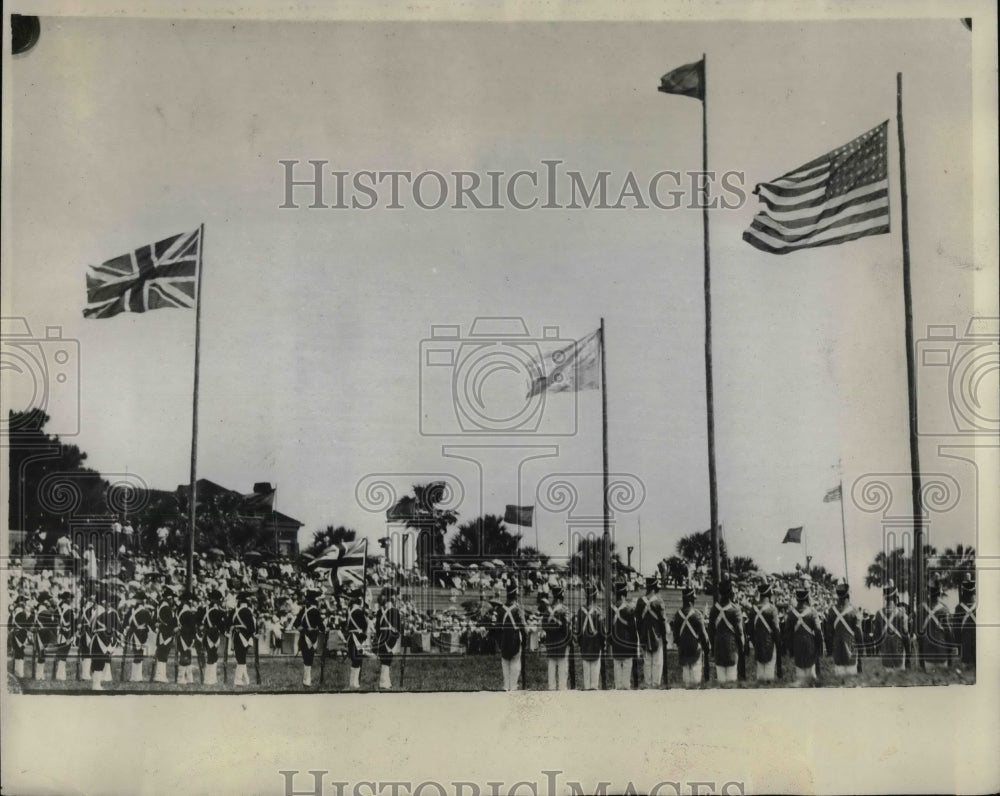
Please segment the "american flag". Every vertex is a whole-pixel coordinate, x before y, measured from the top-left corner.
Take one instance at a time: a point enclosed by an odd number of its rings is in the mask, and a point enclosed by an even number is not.
[[[887,120],[881,124],[841,147],[806,164],[771,182],[758,183],[753,191],[767,208],[756,215],[751,225],[743,234],[743,239],[760,250],[775,254],[783,254],[800,249],[838,244],[866,236],[888,233],[890,228],[887,168]]]
[[[173,307],[190,308],[195,306],[198,270],[200,266],[201,228],[192,232],[178,234],[107,261],[98,266],[90,266],[86,277],[87,305],[83,312],[84,318],[109,318],[124,312],[140,313],[155,309]]]

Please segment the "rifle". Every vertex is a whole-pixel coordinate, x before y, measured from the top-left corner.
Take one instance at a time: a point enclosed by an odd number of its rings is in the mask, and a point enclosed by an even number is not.
[[[154,656],[153,665],[151,668],[150,683],[154,682],[157,660],[158,662],[158,652],[160,636],[159,635],[159,631],[156,631],[154,638]]]
[[[632,657],[631,678],[631,685],[633,689],[639,689],[639,663],[640,659],[637,655]]]
[[[702,647],[702,668],[703,682],[707,683],[710,682],[711,676],[711,670],[709,660],[709,649],[706,647]]]
[[[668,651],[666,638],[665,636],[662,643],[663,645],[663,662],[661,680],[662,688],[669,689],[668,660]]]
[[[206,639],[202,636],[197,636],[195,641],[197,652],[197,659],[199,667],[200,678],[200,682],[204,684],[205,649],[204,643]]]
[[[737,665],[737,676],[739,681],[746,681],[746,667],[747,643],[738,644],[737,656],[738,654]]]
[[[120,670],[120,681],[125,682],[125,671],[126,659],[128,655],[129,640],[130,642],[132,635],[131,631],[126,634],[123,644],[122,659]]]
[[[261,679],[259,663],[259,639],[255,633],[253,640],[255,672],[257,685],[261,685]]]
[[[222,637],[221,642],[222,640],[224,646],[223,671],[222,673],[223,677],[223,683],[227,685],[227,672],[229,652],[230,645],[229,642],[230,634],[228,630]]]
[[[521,671],[521,690],[527,690],[527,668],[525,664],[525,651],[527,644],[527,640],[525,637],[520,649]]]
[[[575,646],[572,639],[569,644],[569,659],[568,668],[569,689],[575,690],[577,686],[576,675],[576,663]]]
[[[600,686],[601,690],[608,690],[607,673],[607,660],[609,659],[610,649],[610,644],[606,642],[605,644],[605,648],[599,660],[600,678]]]
[[[322,635],[323,641],[321,657],[321,663],[319,685],[322,686],[324,682],[325,666],[327,655],[327,651],[329,635],[329,631],[325,631]]]
[[[408,648],[409,646],[408,639],[405,635],[401,635],[402,653],[401,671],[400,674],[399,690],[402,690],[405,680],[406,664]]]

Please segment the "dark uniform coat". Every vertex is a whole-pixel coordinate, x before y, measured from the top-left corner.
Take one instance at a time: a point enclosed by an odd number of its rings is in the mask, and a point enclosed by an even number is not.
[[[781,639],[780,621],[776,607],[770,604],[755,607],[752,614],[750,636],[754,649],[755,658],[758,663],[765,664],[770,663],[777,651],[780,655]]]
[[[724,604],[718,603],[712,607],[709,617],[709,631],[714,658],[716,665],[725,667],[736,666],[739,660],[740,650],[744,647],[745,639],[742,612],[738,606],[731,602]]]
[[[599,658],[605,643],[606,633],[602,609],[596,605],[580,607],[576,617],[576,630],[581,658],[587,661],[593,661]]]
[[[368,620],[362,601],[355,601],[349,608],[343,624],[342,631],[348,643],[348,656],[352,666],[359,667],[363,659],[362,646],[368,634]]]
[[[319,635],[323,632],[325,628],[320,610],[317,605],[308,605],[301,608],[293,623],[293,627],[299,631],[298,649],[302,656],[304,665],[311,665],[318,642]]]
[[[618,660],[636,657],[638,650],[638,633],[634,606],[626,600],[617,605],[612,603],[609,610],[609,619],[608,623],[611,652],[613,657]]]
[[[951,656],[952,650],[950,635],[951,613],[943,602],[939,600],[932,606],[921,605],[918,614],[918,641],[921,660],[931,662],[947,662]]]
[[[958,649],[962,664],[971,667],[976,667],[976,604],[959,603],[952,618],[951,629],[952,640]]]
[[[858,648],[862,641],[863,637],[860,619],[857,612],[853,606],[848,604],[842,607],[835,605],[829,607],[824,620],[824,636],[828,653],[832,655],[835,664],[839,666],[854,666],[857,662]]]
[[[785,648],[791,651],[796,667],[805,669],[814,666],[822,653],[822,631],[820,619],[815,610],[809,604],[801,608],[789,605],[785,618],[783,630],[783,640]]]
[[[401,618],[398,610],[392,603],[379,606],[374,629],[374,643],[376,653],[383,664],[390,664],[393,656],[393,651],[400,637],[401,631]]]
[[[874,642],[878,647],[881,654],[883,665],[892,668],[897,668],[903,665],[905,653],[909,650],[909,621],[905,612],[896,604],[888,608],[879,610],[874,618],[873,625]]]
[[[637,625],[640,645],[644,651],[655,652],[662,648],[667,630],[667,625],[662,601],[657,596],[640,596],[636,602]]]
[[[544,644],[546,652],[549,657],[562,657],[567,651],[571,638],[571,628],[566,608],[561,603],[547,609],[542,621],[542,626],[544,633]]]
[[[497,606],[494,617],[494,623],[498,630],[501,656],[507,660],[513,660],[520,654],[526,629],[521,607],[517,601]]]
[[[678,650],[679,663],[683,666],[692,666],[697,662],[702,652],[708,653],[710,641],[703,614],[693,606],[682,608],[675,613],[671,623],[671,629],[673,638]]]

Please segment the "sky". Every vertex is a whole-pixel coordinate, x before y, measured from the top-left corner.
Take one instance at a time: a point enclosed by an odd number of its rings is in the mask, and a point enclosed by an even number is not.
[[[649,573],[683,535],[709,527],[705,412],[702,217],[698,209],[423,210],[407,198],[404,209],[351,209],[284,209],[284,161],[329,160],[329,170],[542,171],[542,159],[558,159],[590,180],[607,170],[615,193],[629,171],[644,185],[657,171],[701,169],[700,102],[655,91],[662,73],[707,54],[708,168],[743,173],[746,192],[890,119],[891,234],[781,257],[758,252],[740,239],[758,208],[752,195],[741,207],[710,212],[716,440],[720,519],[730,553],[751,556],[767,571],[784,571],[803,561],[803,546],[781,544],[786,528],[802,525],[812,562],[845,573],[840,504],[821,500],[842,478],[849,580],[858,587],[894,516],[908,514],[908,438],[896,125],[896,73],[902,71],[915,330],[921,340],[928,325],[953,325],[962,339],[974,305],[973,202],[971,40],[959,20],[753,23],[299,23],[44,18],[39,45],[10,63],[10,232],[4,276],[4,313],[25,318],[36,340],[58,326],[72,353],[65,382],[54,383],[43,398],[55,431],[79,445],[101,473],[129,473],[168,490],[188,480],[195,313],[173,309],[103,320],[83,320],[85,267],[204,223],[198,475],[245,492],[258,480],[277,484],[277,509],[303,521],[302,542],[326,524],[346,525],[373,539],[385,534],[384,505],[358,498],[381,480],[401,495],[414,483],[445,475],[460,482],[463,521],[514,503],[538,505],[536,527],[524,529],[525,543],[563,556],[569,528],[589,528],[600,513],[601,403],[599,391],[546,396],[545,427],[574,433],[473,436],[456,427],[452,369],[421,367],[435,325],[459,325],[461,337],[446,343],[460,363],[476,317],[520,317],[528,330],[528,352],[554,326],[561,341],[583,338],[605,320],[610,471],[640,486],[640,501],[613,518],[617,547],[635,546],[634,564]],[[931,543],[976,543],[976,469],[940,451],[941,440],[963,442],[949,411],[949,368],[921,366],[917,381],[921,424],[952,435],[921,438],[922,470],[950,477],[957,498],[930,518]],[[484,387],[492,412],[520,405],[524,375],[508,371],[490,375]],[[538,487],[563,477],[580,493],[573,515],[546,509]],[[850,497],[858,480],[891,485],[890,521]],[[10,407],[31,402],[26,377],[8,381]]]

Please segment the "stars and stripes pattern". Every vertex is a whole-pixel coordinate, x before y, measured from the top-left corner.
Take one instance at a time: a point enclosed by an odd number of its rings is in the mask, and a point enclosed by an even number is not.
[[[836,502],[842,500],[842,490],[841,485],[839,485],[827,491],[823,498],[823,502],[826,503]]]
[[[195,231],[172,236],[89,268],[86,277],[87,305],[83,311],[84,318],[109,318],[122,313],[139,313],[162,308],[193,308],[196,301],[198,270],[201,266],[201,228]]]
[[[887,234],[890,230],[887,160],[887,138],[888,120],[846,144],[772,181],[757,184],[754,191],[766,209],[759,212],[742,238],[756,248],[772,254],[783,254],[806,248],[834,245],[872,235]]]

